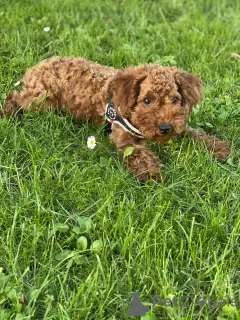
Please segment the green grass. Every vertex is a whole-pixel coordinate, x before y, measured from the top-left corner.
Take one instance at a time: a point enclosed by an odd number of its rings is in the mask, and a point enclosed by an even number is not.
[[[128,173],[114,147],[110,145],[102,127],[76,124],[71,117],[61,117],[52,113],[39,114],[33,112],[25,115],[21,121],[0,119],[0,266],[4,268],[0,276],[0,319],[42,319],[46,320],[77,319],[126,319],[127,306],[131,304],[132,292],[140,292],[141,301],[151,306],[152,296],[171,297],[192,296],[196,299],[187,307],[165,307],[158,305],[148,319],[195,319],[240,319],[240,307],[230,308],[207,304],[201,307],[196,300],[202,297],[216,300],[234,298],[240,304],[240,222],[240,151],[240,62],[231,57],[231,52],[240,52],[240,2],[236,0],[212,1],[208,0],[118,1],[32,0],[0,1],[0,99],[1,103],[27,68],[52,55],[70,55],[79,56],[107,65],[117,67],[155,62],[166,65],[172,65],[197,74],[204,80],[205,98],[191,118],[192,125],[217,134],[220,138],[232,141],[233,151],[230,162],[223,165],[214,159],[200,146],[185,140],[162,146],[152,144],[151,148],[158,154],[164,164],[164,185],[142,185]],[[89,135],[96,136],[97,146],[93,151],[87,148],[86,142]],[[22,306],[17,298],[24,295],[25,302]],[[50,26],[50,32],[43,32],[44,26]]]

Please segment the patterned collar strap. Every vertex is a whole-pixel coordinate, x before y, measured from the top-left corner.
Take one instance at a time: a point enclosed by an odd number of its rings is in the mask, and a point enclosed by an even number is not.
[[[139,138],[144,138],[140,131],[133,126],[131,124],[127,119],[122,117],[119,115],[118,114],[114,107],[113,99],[113,95],[114,94],[110,93],[108,99],[108,103],[106,107],[105,114],[105,118],[108,122],[112,124],[112,128],[114,124],[116,124],[122,127],[125,131],[129,132]]]

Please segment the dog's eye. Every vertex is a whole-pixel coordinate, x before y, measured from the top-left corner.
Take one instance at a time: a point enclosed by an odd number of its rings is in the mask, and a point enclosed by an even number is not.
[[[145,98],[144,97],[143,102],[145,105],[150,105],[151,104],[151,100],[149,98]]]
[[[180,98],[176,96],[177,97],[173,97],[172,100],[172,104],[176,105],[177,104],[180,102]]]

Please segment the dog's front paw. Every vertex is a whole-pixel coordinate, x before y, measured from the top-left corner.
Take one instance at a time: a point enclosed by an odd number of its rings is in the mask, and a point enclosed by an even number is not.
[[[216,139],[218,140],[215,140],[213,145],[212,146],[209,151],[211,152],[213,156],[217,158],[218,160],[225,161],[227,160],[231,153],[231,146],[230,142],[228,142],[220,140]]]
[[[162,180],[161,167],[162,167],[161,163],[157,157],[149,150],[145,148],[135,148],[133,152],[130,156],[126,157],[125,161],[129,170],[137,177],[140,182],[144,182],[144,183],[150,180],[153,180],[160,183]]]

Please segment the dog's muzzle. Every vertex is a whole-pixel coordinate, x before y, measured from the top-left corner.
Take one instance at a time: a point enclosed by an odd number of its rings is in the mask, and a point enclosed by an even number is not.
[[[165,134],[166,134],[170,133],[172,129],[172,125],[170,124],[160,124],[159,127],[160,133]]]

